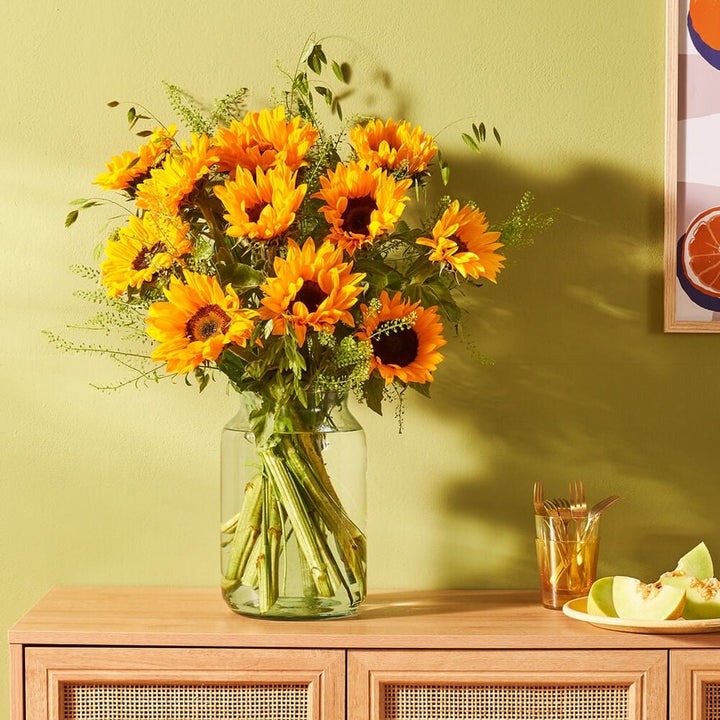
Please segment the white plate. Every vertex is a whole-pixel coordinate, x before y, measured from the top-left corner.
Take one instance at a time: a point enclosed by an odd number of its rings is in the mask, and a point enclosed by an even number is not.
[[[720,631],[720,618],[697,620],[688,620],[682,619],[658,621],[652,620],[632,620],[620,618],[591,615],[587,613],[587,597],[581,597],[568,601],[562,608],[564,613],[570,617],[602,628],[624,632],[667,634],[704,633]]]

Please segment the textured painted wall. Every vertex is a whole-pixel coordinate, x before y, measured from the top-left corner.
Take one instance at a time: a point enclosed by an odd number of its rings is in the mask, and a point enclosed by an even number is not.
[[[664,7],[658,0],[520,0],[512,3],[460,0],[451,3],[326,0],[274,3],[218,0],[157,5],[131,0],[120,4],[40,0],[6,5],[0,12],[0,55],[3,73],[0,132],[0,269],[0,457],[0,626],[6,628],[53,584],[215,585],[217,572],[218,444],[220,425],[234,413],[235,403],[219,383],[201,396],[179,382],[107,394],[88,386],[117,378],[115,368],[95,358],[60,355],[40,332],[84,320],[89,308],[72,294],[79,284],[69,265],[92,262],[93,247],[102,240],[100,216],[87,215],[69,231],[62,228],[69,200],[92,193],[90,182],[111,155],[135,145],[119,113],[104,106],[111,98],[142,103],[165,121],[174,121],[160,81],[175,82],[205,102],[241,85],[251,86],[257,106],[270,102],[270,87],[283,87],[275,60],[291,70],[307,36],[316,31],[331,54],[354,65],[356,94],[346,101],[345,109],[408,118],[438,136],[453,170],[450,192],[475,196],[493,218],[502,218],[525,189],[536,192],[539,207],[561,207],[558,224],[532,247],[513,254],[498,284],[471,298],[473,339],[495,365],[475,365],[460,343],[452,343],[437,374],[433,400],[410,398],[401,435],[392,416],[377,418],[359,408],[369,441],[369,580],[372,587],[535,587],[536,581],[530,502],[532,480],[542,479],[558,494],[571,479],[584,479],[591,499],[618,492],[623,498],[602,523],[601,573],[625,572],[652,579],[701,538],[720,556],[720,537],[713,511],[720,497],[716,482],[717,337],[662,334],[662,206],[664,87]],[[467,152],[458,133],[478,119],[499,127],[505,143],[479,158]]]

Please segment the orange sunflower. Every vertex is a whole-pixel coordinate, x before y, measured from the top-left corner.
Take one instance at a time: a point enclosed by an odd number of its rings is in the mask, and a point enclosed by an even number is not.
[[[185,374],[207,361],[216,361],[227,345],[235,344],[244,348],[253,330],[257,313],[249,308],[241,308],[239,298],[230,285],[224,291],[215,277],[203,275],[184,270],[184,283],[174,276],[165,291],[168,302],[154,302],[148,310],[147,333],[160,343],[151,356],[153,360],[166,363],[166,372]]]
[[[182,262],[181,258],[192,250],[193,245],[188,236],[189,226],[176,217],[172,218],[146,213],[142,218],[131,216],[127,225],[119,229],[116,238],[108,242],[105,251],[107,259],[101,263],[101,281],[108,289],[107,294],[111,297],[119,297],[128,287],[138,288],[144,283],[151,282],[159,272],[171,267],[175,263]]]
[[[453,201],[434,226],[432,238],[422,237],[417,239],[417,243],[432,248],[429,258],[435,262],[445,263],[464,277],[469,276],[476,279],[481,276],[496,283],[496,276],[502,268],[505,257],[495,252],[504,245],[498,241],[501,232],[487,232],[488,226],[484,213],[467,205],[460,208],[458,201]]]
[[[106,190],[121,190],[129,187],[153,168],[171,146],[177,128],[172,124],[167,129],[162,127],[155,128],[148,142],[140,147],[137,153],[127,151],[118,156],[114,156],[106,165],[107,171],[99,174],[93,182]]]
[[[323,190],[311,196],[325,201],[325,205],[320,208],[331,228],[328,238],[352,256],[358,248],[373,244],[378,237],[393,229],[404,210],[407,198],[404,194],[412,184],[412,179],[396,180],[381,168],[367,169],[358,163],[338,164],[335,171],[329,170],[326,176],[319,178]]]
[[[228,222],[227,234],[233,237],[246,237],[251,239],[270,240],[282,234],[294,222],[297,211],[304,198],[307,186],[303,184],[296,186],[296,174],[283,164],[264,171],[258,167],[253,174],[249,169],[239,168],[236,179],[226,181],[225,186],[215,186],[214,191],[228,212],[223,216]]]
[[[218,157],[210,146],[210,140],[207,135],[193,134],[190,145],[183,141],[179,152],[168,155],[161,166],[150,171],[150,178],[137,185],[136,204],[139,208],[172,216],[177,214],[182,203],[195,188],[199,180],[210,172],[210,168],[218,161]]]
[[[215,134],[214,145],[219,158],[219,169],[234,175],[238,166],[254,171],[257,166],[265,170],[281,162],[294,170],[306,164],[304,157],[318,138],[318,130],[309,123],[304,123],[299,116],[286,122],[285,110],[281,105],[271,111],[266,108],[259,112],[249,112],[241,121],[233,120],[228,128],[219,127]]]
[[[349,131],[349,139],[360,162],[368,167],[381,167],[391,172],[398,172],[410,176],[416,176],[426,172],[430,163],[437,153],[437,148],[431,135],[425,135],[420,126],[412,127],[408,121],[395,122],[390,118],[384,123],[378,119],[373,120],[364,125],[358,125]]]
[[[423,308],[419,302],[413,303],[403,299],[399,291],[391,298],[384,290],[379,297],[379,310],[362,304],[363,326],[356,336],[362,340],[370,340],[372,347],[371,371],[376,370],[389,386],[396,379],[404,383],[424,383],[433,381],[432,373],[444,358],[437,350],[447,343],[442,334],[442,326],[436,307]]]
[[[265,293],[259,313],[262,319],[273,321],[273,334],[285,334],[288,325],[293,328],[299,345],[304,345],[307,329],[311,328],[317,331],[332,330],[339,321],[354,327],[354,320],[348,309],[354,305],[362,289],[359,283],[366,276],[362,273],[353,273],[351,263],[343,262],[342,251],[326,241],[316,250],[313,238],[308,238],[301,249],[293,240],[289,240],[287,258],[276,257],[274,263],[275,276],[260,288]]]

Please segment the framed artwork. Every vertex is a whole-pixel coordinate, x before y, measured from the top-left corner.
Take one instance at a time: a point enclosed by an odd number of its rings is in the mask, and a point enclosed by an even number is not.
[[[667,0],[666,164],[665,177],[665,332],[720,332],[720,0]]]

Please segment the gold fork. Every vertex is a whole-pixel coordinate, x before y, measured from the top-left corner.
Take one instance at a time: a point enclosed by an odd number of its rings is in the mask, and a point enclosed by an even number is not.
[[[569,498],[571,514],[574,518],[579,518],[584,519],[587,515],[587,506],[585,498],[584,486],[582,481],[578,481],[569,483]]]
[[[533,500],[534,510],[536,515],[547,515],[544,504],[544,490],[542,482],[536,480],[533,487]]]
[[[578,481],[569,483],[569,499],[570,513],[571,517],[574,522],[575,536],[577,540],[581,535],[581,529],[584,529],[586,518],[587,520],[587,505],[585,497],[584,485],[582,481]]]

